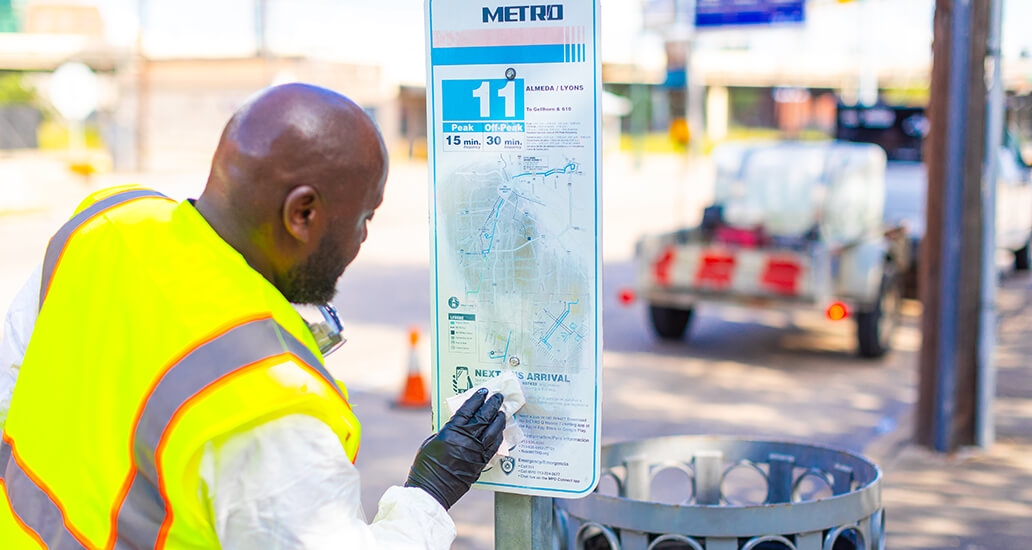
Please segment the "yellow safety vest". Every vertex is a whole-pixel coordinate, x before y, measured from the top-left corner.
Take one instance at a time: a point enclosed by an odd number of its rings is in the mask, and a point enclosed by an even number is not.
[[[20,372],[0,450],[0,547],[6,550],[29,548],[72,549],[219,548],[212,513],[197,467],[206,443],[231,436],[278,417],[301,413],[320,419],[334,430],[352,462],[358,450],[360,430],[343,390],[324,369],[318,349],[303,320],[277,290],[215,233],[190,203],[177,203],[153,191],[136,188],[99,193],[50,240],[43,265],[39,315]]]

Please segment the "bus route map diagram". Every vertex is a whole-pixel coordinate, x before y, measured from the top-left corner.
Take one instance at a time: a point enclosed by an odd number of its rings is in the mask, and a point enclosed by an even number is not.
[[[575,158],[546,158],[513,153],[494,155],[478,155],[481,161],[460,164],[444,172],[438,186],[437,205],[442,223],[438,256],[442,263],[448,262],[458,288],[442,285],[442,291],[451,291],[450,304],[453,310],[475,312],[477,321],[472,344],[476,368],[519,367],[526,371],[569,377],[590,366],[594,343],[594,305],[590,300],[594,274],[594,182],[582,172]]]

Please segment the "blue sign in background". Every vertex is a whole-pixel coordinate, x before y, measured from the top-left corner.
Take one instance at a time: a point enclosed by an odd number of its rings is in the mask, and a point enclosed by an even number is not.
[[[442,112],[442,121],[511,121],[524,120],[524,79],[509,80],[503,79],[478,79],[476,80],[443,80],[441,84]],[[507,116],[507,108],[511,105],[511,116]],[[483,106],[487,107],[486,115],[482,111]],[[511,85],[511,94],[505,91]],[[487,89],[482,88],[486,82]]]
[[[805,19],[805,0],[697,0],[695,20],[695,25],[700,28],[743,25],[758,25],[780,23],[802,23]]]

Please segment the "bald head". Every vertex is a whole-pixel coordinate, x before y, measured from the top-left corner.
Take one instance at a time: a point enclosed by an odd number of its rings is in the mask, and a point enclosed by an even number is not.
[[[298,83],[268,88],[248,100],[229,120],[214,156],[210,177],[196,207],[215,230],[293,302],[328,301],[337,277],[356,254],[366,235],[366,224],[381,201],[387,169],[385,146],[375,125],[363,109],[345,97],[323,88]]]

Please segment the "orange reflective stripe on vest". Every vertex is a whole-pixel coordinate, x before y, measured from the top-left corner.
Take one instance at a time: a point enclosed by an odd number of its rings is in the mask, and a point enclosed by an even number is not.
[[[39,308],[42,308],[52,278],[66,244],[71,235],[84,224],[96,216],[112,208],[130,201],[145,198],[158,198],[171,199],[155,191],[144,189],[134,189],[109,196],[98,201],[69,219],[49,241],[42,266],[41,279],[41,287],[39,295]]]

